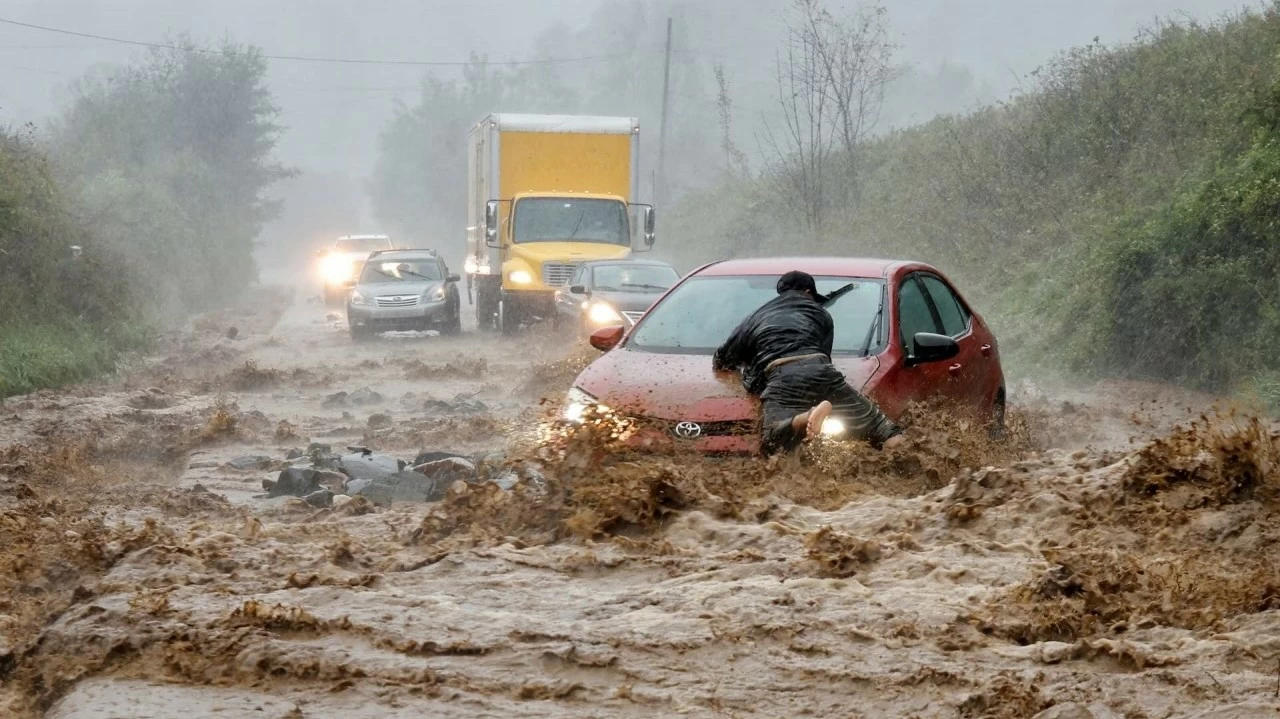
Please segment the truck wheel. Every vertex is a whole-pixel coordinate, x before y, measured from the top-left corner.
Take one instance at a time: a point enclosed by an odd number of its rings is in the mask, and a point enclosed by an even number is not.
[[[519,328],[519,320],[518,311],[514,304],[505,298],[499,300],[498,313],[498,325],[501,332],[506,335],[514,335]]]
[[[495,329],[495,314],[498,309],[494,291],[480,283],[476,290],[476,302],[475,300],[477,325],[481,331],[487,331]]]

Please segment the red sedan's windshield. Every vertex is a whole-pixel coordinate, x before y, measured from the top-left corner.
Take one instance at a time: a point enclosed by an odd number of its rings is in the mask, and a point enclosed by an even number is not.
[[[649,311],[634,332],[627,346],[648,351],[712,354],[739,323],[776,294],[777,276],[708,276],[690,278]],[[883,282],[877,279],[857,278],[817,277],[818,292],[827,294],[853,282],[855,287],[826,307],[834,320],[835,334],[833,348],[835,353],[857,353],[862,350],[881,306]],[[871,353],[878,352],[883,343],[883,332],[878,327],[870,345]]]

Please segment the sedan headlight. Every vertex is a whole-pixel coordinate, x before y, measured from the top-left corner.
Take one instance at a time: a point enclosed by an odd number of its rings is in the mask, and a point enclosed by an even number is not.
[[[566,420],[576,423],[581,423],[588,409],[594,408],[597,412],[608,409],[598,403],[597,399],[581,389],[574,387],[568,391],[565,403],[563,415]]]
[[[358,291],[352,292],[350,300],[352,305],[371,305],[374,303],[372,297],[364,296]]]
[[[593,323],[605,325],[603,324],[621,323],[623,320],[622,316],[611,306],[602,302],[597,302],[591,306],[589,313],[589,317]]]
[[[522,270],[515,270],[509,273],[508,277],[510,281],[516,284],[529,284],[533,282],[533,278],[530,272],[520,269]]]
[[[842,419],[833,417],[829,417],[823,421],[821,429],[822,435],[829,437],[838,437],[843,435],[846,430],[846,426]]]

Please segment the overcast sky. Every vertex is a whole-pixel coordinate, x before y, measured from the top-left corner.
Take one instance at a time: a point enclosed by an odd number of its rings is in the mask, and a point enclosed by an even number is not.
[[[158,41],[170,32],[187,32],[200,41],[229,38],[261,46],[268,54],[458,62],[474,51],[495,60],[528,58],[535,35],[555,24],[577,31],[609,0],[149,0],[0,0],[0,18],[119,38]],[[996,97],[1003,97],[1032,71],[1059,50],[1093,40],[1125,41],[1158,16],[1184,16],[1208,21],[1247,5],[1236,0],[888,0],[890,22],[901,60],[929,70],[944,62],[965,67]],[[283,109],[282,122],[289,128],[280,145],[283,160],[305,169],[367,177],[373,163],[377,136],[397,98],[411,102],[425,68],[408,66],[363,66],[275,61],[269,79]],[[0,24],[0,124],[41,123],[63,103],[68,83],[96,64],[122,62],[142,51],[128,46]],[[762,104],[787,0],[688,0],[685,21],[695,26],[678,62],[725,62],[745,101],[739,101],[738,116],[749,122],[768,110]],[[560,57],[599,53],[600,47],[566,45],[555,50]],[[653,63],[662,62],[659,48],[653,48]],[[832,9],[848,4],[830,1]]]

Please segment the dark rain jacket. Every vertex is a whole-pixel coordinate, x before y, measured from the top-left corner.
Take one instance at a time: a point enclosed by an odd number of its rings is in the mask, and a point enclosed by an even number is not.
[[[796,356],[815,354],[831,355],[834,336],[834,323],[828,312],[808,294],[798,291],[790,291],[779,295],[762,306],[740,324],[714,355],[713,365],[716,370],[728,371],[741,370],[743,385],[750,394],[759,395],[765,390],[768,365],[776,360]]]

